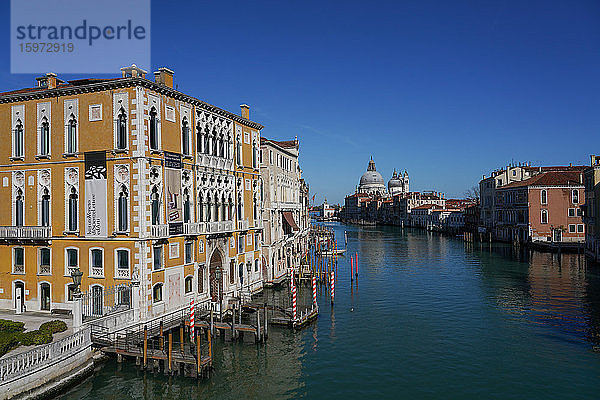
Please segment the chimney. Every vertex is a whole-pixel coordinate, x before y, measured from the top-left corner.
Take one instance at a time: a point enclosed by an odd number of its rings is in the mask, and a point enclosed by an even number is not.
[[[45,76],[40,77],[36,78],[39,87],[41,88],[52,89],[56,88],[59,82],[63,82],[59,79],[58,79],[56,74],[54,73],[50,72],[45,74]]]
[[[166,67],[161,67],[158,71],[154,72],[155,80],[156,83],[164,85],[168,87],[173,88],[173,78],[174,72]]]
[[[240,106],[241,110],[241,117],[249,120],[249,115],[250,107],[246,104],[241,104]]]

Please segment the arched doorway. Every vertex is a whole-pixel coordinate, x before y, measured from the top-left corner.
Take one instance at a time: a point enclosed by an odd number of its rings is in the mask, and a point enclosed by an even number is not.
[[[20,281],[16,281],[14,284],[15,291],[14,294],[14,304],[16,312],[16,314],[20,314],[24,312],[25,310],[25,294],[24,283]]]
[[[50,311],[51,295],[50,285],[48,283],[44,282],[40,284],[40,308],[41,310]]]
[[[220,292],[222,290],[223,272],[222,258],[220,252],[217,250],[215,250],[212,255],[210,261],[209,267],[210,285],[210,289],[212,301],[219,302]],[[219,279],[217,279],[217,275],[216,273],[218,267],[221,271]]]

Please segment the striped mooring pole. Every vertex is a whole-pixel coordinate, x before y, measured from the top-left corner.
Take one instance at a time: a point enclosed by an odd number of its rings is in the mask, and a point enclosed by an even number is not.
[[[316,281],[316,277],[314,274],[312,277],[312,285],[313,299],[313,303],[316,307],[317,303],[317,298]]]
[[[190,339],[192,343],[194,341],[195,325],[195,312],[194,299],[191,299],[190,302]]]
[[[332,306],[334,304],[335,290],[335,274],[333,269],[332,269],[330,277],[331,297],[331,302]]]
[[[296,287],[294,283],[292,283],[292,307],[293,321],[295,322],[297,319],[297,298]]]
[[[358,263],[359,265],[358,260],[358,254],[356,251],[355,264],[356,264],[355,267],[355,274],[357,278],[359,274]]]

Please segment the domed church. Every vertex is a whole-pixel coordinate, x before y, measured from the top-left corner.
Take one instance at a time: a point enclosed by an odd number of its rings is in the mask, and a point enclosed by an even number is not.
[[[390,195],[393,196],[397,194],[409,193],[409,179],[407,171],[405,170],[403,175],[397,173],[395,169],[392,176],[388,183],[388,190]]]
[[[392,177],[388,183],[388,189],[386,190],[385,182],[381,174],[376,171],[375,162],[371,156],[366,172],[362,175],[357,189],[357,193],[364,193],[372,196],[387,197],[409,192],[409,177],[407,172],[405,170],[403,175],[398,173],[394,170]]]

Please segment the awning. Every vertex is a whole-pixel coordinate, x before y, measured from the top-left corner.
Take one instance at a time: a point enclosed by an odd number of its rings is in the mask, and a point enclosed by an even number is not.
[[[293,217],[292,212],[288,211],[283,211],[283,215],[285,220],[290,226],[293,230],[297,231],[300,229],[299,228],[295,222]]]

